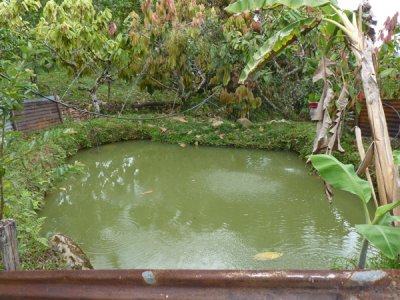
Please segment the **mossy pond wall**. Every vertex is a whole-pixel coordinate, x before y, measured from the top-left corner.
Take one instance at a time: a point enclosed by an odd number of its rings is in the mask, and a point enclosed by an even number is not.
[[[133,141],[107,145],[79,152],[72,160],[78,160],[86,165],[86,173],[64,179],[48,195],[40,215],[48,217],[43,228],[45,234],[63,232],[79,243],[90,258],[95,268],[176,269],[328,269],[335,257],[356,257],[359,247],[359,237],[353,228],[354,224],[364,222],[360,202],[348,193],[336,191],[333,205],[329,205],[324,194],[322,181],[318,177],[311,175],[304,163],[295,153],[208,147],[185,147],[146,141]],[[258,260],[254,257],[261,252],[275,252],[283,255],[273,260]]]

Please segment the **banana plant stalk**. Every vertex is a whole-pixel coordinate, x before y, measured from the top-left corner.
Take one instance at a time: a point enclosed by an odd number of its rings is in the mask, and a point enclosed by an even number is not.
[[[358,22],[355,13],[353,13],[351,22],[344,12],[331,5],[332,8],[341,19],[342,24],[327,18],[322,19],[338,26],[347,35],[351,42],[352,46],[352,50],[361,68],[361,76],[368,114],[370,124],[374,142],[375,164],[378,190],[381,204],[391,203],[395,200],[400,198],[399,181],[398,171],[396,172],[386,120],[380,95],[375,70],[373,63],[373,44],[370,38],[362,33],[361,15],[361,6],[359,10]],[[400,209],[396,208],[394,212],[395,215],[400,215]]]

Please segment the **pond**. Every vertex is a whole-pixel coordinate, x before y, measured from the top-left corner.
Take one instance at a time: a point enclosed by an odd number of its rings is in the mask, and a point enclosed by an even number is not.
[[[86,165],[87,173],[67,178],[48,194],[41,216],[47,217],[44,227],[44,234],[63,232],[80,244],[83,250],[87,253],[96,269],[111,268],[162,269],[328,269],[335,257],[353,257],[357,255],[360,239],[352,226],[363,221],[362,206],[357,199],[348,193],[336,191],[333,205],[329,205],[324,194],[322,180],[310,174],[303,161],[292,153],[242,149],[206,147],[187,147],[143,141],[133,141],[108,145],[79,152],[72,160],[78,160]],[[255,255],[263,252],[279,252],[282,256],[272,260],[256,260]]]

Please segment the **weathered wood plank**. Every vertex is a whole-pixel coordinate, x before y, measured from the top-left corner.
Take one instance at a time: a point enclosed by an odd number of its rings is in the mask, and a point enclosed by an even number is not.
[[[10,219],[0,220],[0,247],[3,259],[3,264],[6,271],[15,271],[20,269],[19,261],[18,246],[16,230],[16,224],[14,220]]]

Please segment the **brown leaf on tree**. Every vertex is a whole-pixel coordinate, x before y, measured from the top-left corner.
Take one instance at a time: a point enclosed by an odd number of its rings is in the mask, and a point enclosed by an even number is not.
[[[111,36],[115,36],[117,31],[117,26],[115,22],[112,22],[109,26],[108,31]]]
[[[333,75],[334,74],[329,68],[329,66],[334,65],[334,63],[324,56],[321,60],[314,74],[313,78],[313,82],[315,82],[322,79],[322,80],[326,81],[328,77]]]
[[[330,136],[328,145],[326,153],[330,155],[335,147],[339,152],[345,152],[341,145],[340,142],[341,131],[343,126],[344,114],[347,105],[349,101],[349,94],[347,89],[347,85],[345,82],[337,102],[337,108],[332,126],[329,132]]]
[[[327,198],[330,204],[331,202],[332,204],[333,194],[332,186],[325,182],[324,181],[325,193]]]
[[[334,98],[334,93],[331,87],[326,83],[326,88],[321,99],[319,104],[319,108],[322,107],[323,113],[323,118],[318,121],[316,139],[314,140],[314,144],[312,153],[314,154],[319,152],[327,147],[327,135],[332,123],[332,120],[329,114],[328,108],[329,108]],[[318,107],[317,110],[318,112]]]

